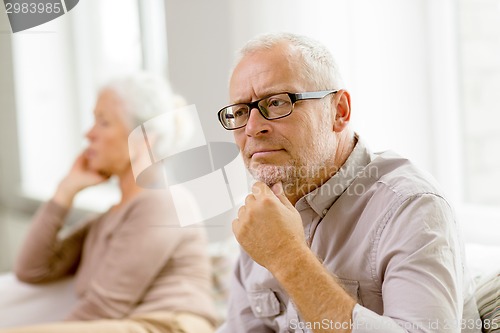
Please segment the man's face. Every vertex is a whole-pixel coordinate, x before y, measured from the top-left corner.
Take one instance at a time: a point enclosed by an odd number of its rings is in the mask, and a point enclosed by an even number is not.
[[[246,126],[234,131],[235,141],[242,153],[245,164],[254,178],[265,183],[270,186],[279,181],[283,182],[284,186],[301,186],[312,182],[316,183],[321,173],[330,168],[333,162],[335,153],[335,136],[333,132],[333,117],[331,111],[330,97],[323,100],[312,100],[300,101],[295,104],[293,113],[285,118],[274,120],[267,120],[255,109],[251,110],[250,117]],[[289,51],[285,47],[280,46],[269,50],[255,52],[244,57],[234,70],[230,83],[230,103],[250,102],[272,94],[284,92],[298,93],[317,90],[310,83],[299,80],[297,57],[291,57]]]

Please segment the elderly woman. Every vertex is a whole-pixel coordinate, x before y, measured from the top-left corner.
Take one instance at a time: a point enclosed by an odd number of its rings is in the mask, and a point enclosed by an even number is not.
[[[7,332],[191,332],[195,333],[212,332],[216,320],[210,293],[210,268],[206,248],[207,242],[202,228],[182,228],[178,225],[172,199],[163,191],[141,189],[135,182],[128,151],[128,135],[132,129],[147,120],[172,108],[173,96],[166,82],[152,75],[143,73],[113,82],[100,91],[94,110],[95,123],[86,135],[90,145],[77,158],[69,172],[60,183],[52,199],[38,211],[16,263],[15,272],[20,280],[29,283],[45,283],[72,274],[76,275],[75,285],[78,301],[64,322],[12,329]],[[83,189],[106,181],[111,176],[117,176],[122,199],[105,213],[87,221],[61,240],[58,236],[76,194]]]

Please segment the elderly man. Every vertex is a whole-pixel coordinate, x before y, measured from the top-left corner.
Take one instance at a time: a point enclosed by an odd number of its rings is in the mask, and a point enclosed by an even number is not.
[[[462,244],[450,206],[429,176],[416,169],[409,161],[391,153],[373,154],[349,125],[351,110],[349,93],[343,89],[340,75],[331,55],[324,46],[308,38],[291,34],[262,35],[249,42],[243,49],[230,81],[230,105],[219,110],[219,120],[226,130],[234,130],[234,136],[249,171],[257,181],[233,223],[233,231],[242,249],[232,285],[228,317],[218,332],[461,332],[480,332],[477,310],[464,266]]]

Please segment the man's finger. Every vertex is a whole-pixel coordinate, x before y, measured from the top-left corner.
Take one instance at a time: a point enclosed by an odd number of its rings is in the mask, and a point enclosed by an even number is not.
[[[255,201],[255,198],[253,194],[252,193],[248,195],[247,196],[245,199],[245,205],[249,205],[251,202]]]
[[[252,193],[255,198],[258,198],[264,196],[268,196],[273,195],[272,191],[271,190],[265,183],[261,182],[255,182],[252,187]]]
[[[283,204],[288,207],[293,207],[293,206],[286,196],[285,193],[283,186],[281,182],[279,182],[275,184],[270,188],[275,195],[280,201]]]

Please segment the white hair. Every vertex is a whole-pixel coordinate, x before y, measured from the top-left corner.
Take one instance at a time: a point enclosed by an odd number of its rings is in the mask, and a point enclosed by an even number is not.
[[[158,150],[165,152],[186,141],[191,137],[193,129],[192,120],[187,114],[183,114],[182,110],[176,110],[186,105],[185,100],[180,96],[174,94],[168,82],[160,76],[142,71],[130,75],[115,79],[104,86],[102,90],[110,90],[117,94],[120,99],[123,103],[125,113],[125,117],[130,126],[130,131],[139,126],[147,122],[149,131],[154,134],[155,145]],[[161,115],[160,121],[149,121]]]
[[[119,98],[123,101],[127,117],[131,122],[131,126],[135,127],[156,116],[174,109],[174,95],[168,82],[161,77],[147,72],[138,72],[130,75],[114,79],[104,86],[103,90],[111,90],[117,94]]]
[[[337,65],[330,51],[322,44],[315,40],[305,36],[289,33],[282,32],[280,33],[270,33],[259,35],[249,41],[242,47],[238,53],[237,63],[241,61],[245,56],[259,51],[269,50],[280,45],[287,45],[290,51],[296,51],[300,57],[299,62],[301,67],[299,72],[300,78],[314,85],[315,89],[322,90],[335,89],[339,89],[343,87],[343,81]]]

